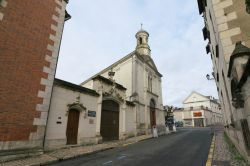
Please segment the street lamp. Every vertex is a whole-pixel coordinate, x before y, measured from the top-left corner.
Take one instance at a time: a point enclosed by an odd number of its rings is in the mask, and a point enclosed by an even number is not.
[[[207,80],[215,80],[213,77],[212,79],[208,73],[206,76]],[[211,74],[214,76],[214,73]]]
[[[114,81],[113,78],[115,74],[115,71],[114,73],[113,68],[110,68],[112,69],[108,72],[109,78],[110,80]]]
[[[243,108],[244,106],[244,99],[242,91],[242,88],[247,80],[250,74],[249,70],[250,68],[250,48],[249,48],[245,46],[240,42],[237,42],[234,50],[230,58],[228,73],[227,77],[228,76],[230,78],[231,82],[232,103],[235,108]]]

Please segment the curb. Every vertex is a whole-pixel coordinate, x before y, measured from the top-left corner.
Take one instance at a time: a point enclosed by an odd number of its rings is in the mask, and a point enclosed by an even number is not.
[[[115,146],[108,147],[94,151],[90,151],[86,153],[80,154],[73,156],[62,158],[57,158],[56,160],[50,161],[46,161],[42,163],[33,165],[31,166],[43,166],[59,162],[64,161],[75,158],[80,157],[81,157],[93,154],[104,151],[115,148],[119,147],[123,147],[136,143],[149,139],[153,138],[151,137],[146,137],[148,138],[144,138],[136,141],[125,143],[119,145],[119,144]]]
[[[52,164],[59,163],[62,161],[66,161],[67,160],[76,158],[86,156],[93,154],[94,154],[111,149],[117,148],[119,147],[123,147],[140,142],[146,140],[153,138],[150,136],[146,136],[148,137],[143,137],[136,140],[132,140],[108,145],[108,144],[105,146],[104,147],[91,150],[76,154],[61,156],[61,157],[48,154],[45,154],[47,153],[37,156],[38,157],[47,156],[48,158],[44,160],[41,160],[32,164],[33,163],[28,161],[33,158],[31,157],[29,157],[21,159],[14,160],[6,162],[0,163],[0,166],[9,165],[7,166],[16,165],[14,166],[20,165],[20,163],[24,162],[26,166],[43,166]],[[27,162],[26,160],[27,158]]]
[[[212,166],[212,162],[213,156],[215,145],[215,136],[213,136],[210,148],[208,156],[206,163],[206,165],[204,166]]]

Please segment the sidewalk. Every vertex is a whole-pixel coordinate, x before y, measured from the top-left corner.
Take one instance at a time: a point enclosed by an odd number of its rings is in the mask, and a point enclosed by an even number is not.
[[[214,126],[213,130],[214,132],[214,148],[212,160],[212,166],[248,166],[244,160],[240,159],[237,158],[236,154],[232,152],[232,150],[229,145],[228,142],[226,142],[224,134],[224,126]],[[213,146],[212,144],[211,146]]]
[[[55,162],[72,158],[79,156],[87,155],[88,154],[97,152],[121,146],[125,146],[147,139],[152,138],[152,135],[145,135],[141,136],[135,137],[122,141],[118,141],[110,142],[94,145],[84,146],[72,147],[61,149],[56,150],[51,152],[47,152],[44,154],[38,156],[21,159],[7,162],[3,163],[0,163],[0,166],[38,166],[47,164]]]

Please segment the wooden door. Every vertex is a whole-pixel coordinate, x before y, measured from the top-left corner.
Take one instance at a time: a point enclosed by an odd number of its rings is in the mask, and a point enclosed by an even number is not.
[[[79,123],[79,114],[80,114],[78,110],[70,110],[68,116],[68,120],[66,133],[67,139],[67,144],[77,144],[78,129]]]
[[[155,111],[154,110],[150,110],[150,121],[151,127],[155,126],[156,124],[156,118]]]
[[[101,134],[103,138],[103,141],[108,141],[115,140],[119,139],[119,112],[107,110],[103,110],[102,112],[101,127]]]
[[[118,140],[119,138],[119,104],[116,103],[112,101],[103,101],[102,107],[101,122],[101,135],[104,141]]]
[[[151,98],[150,105],[150,121],[151,127],[155,126],[156,124],[156,118],[155,105],[155,101],[152,99]]]

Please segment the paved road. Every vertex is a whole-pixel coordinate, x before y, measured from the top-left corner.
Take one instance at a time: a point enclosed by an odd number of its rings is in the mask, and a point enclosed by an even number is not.
[[[65,161],[50,165],[52,166],[205,166],[211,141],[210,128],[196,128],[194,129],[181,129],[176,133],[159,137],[159,138],[150,139],[140,142],[122,147],[116,148],[109,150]]]

